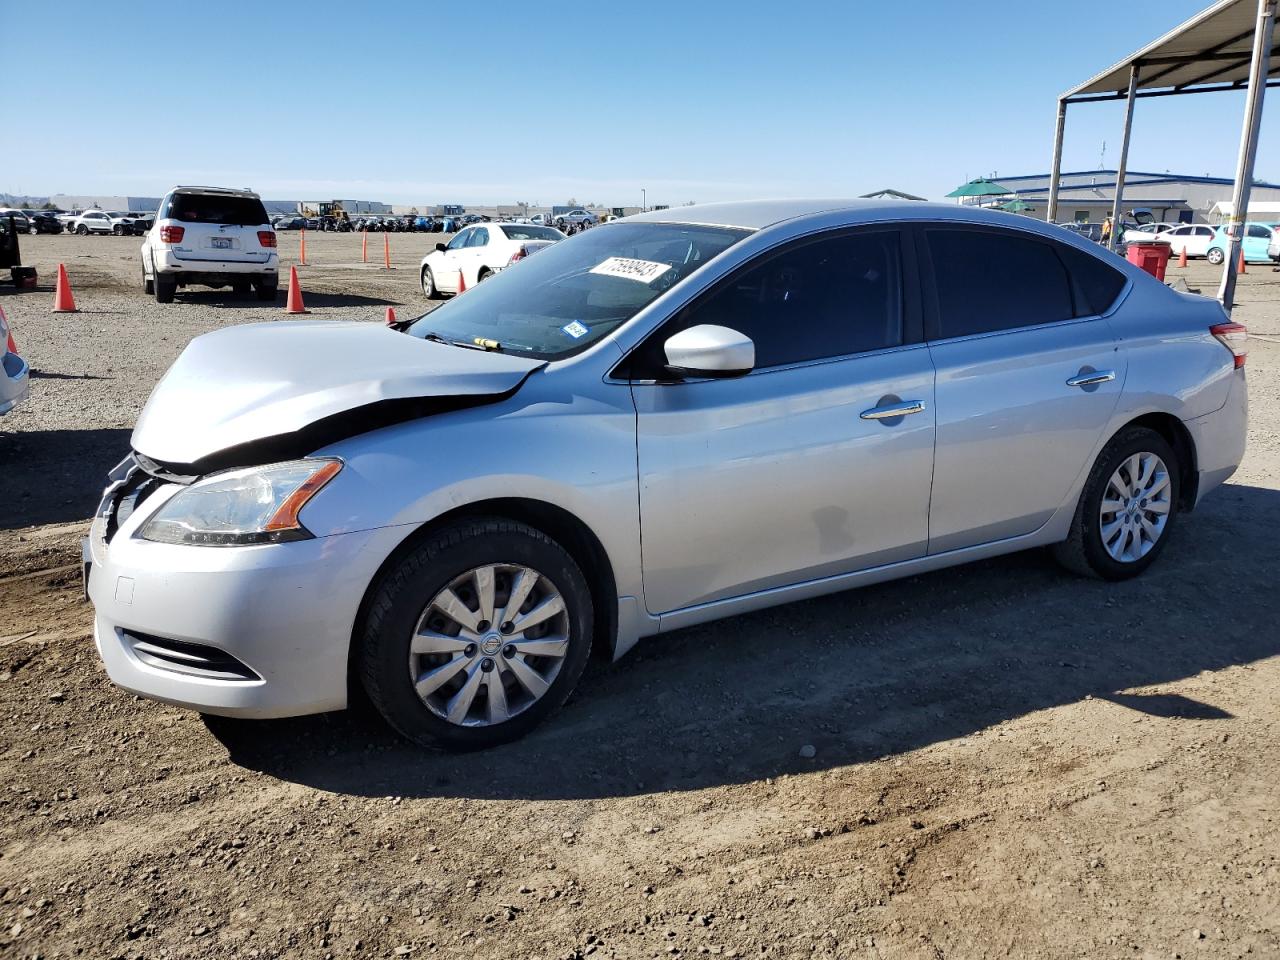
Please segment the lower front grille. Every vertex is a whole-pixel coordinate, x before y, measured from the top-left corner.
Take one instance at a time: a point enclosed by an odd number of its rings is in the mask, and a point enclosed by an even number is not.
[[[190,676],[227,681],[256,681],[262,679],[252,669],[228,653],[211,646],[127,631],[120,631],[122,638],[139,660],[152,667]]]

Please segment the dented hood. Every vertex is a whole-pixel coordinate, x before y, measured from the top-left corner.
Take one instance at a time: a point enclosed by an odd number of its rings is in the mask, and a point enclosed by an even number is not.
[[[232,327],[193,339],[154,389],[132,433],[133,449],[156,461],[169,464],[198,464],[223,451],[285,437],[314,435],[316,423],[341,424],[342,435],[361,433],[362,410],[367,413],[366,430],[431,410],[429,405],[414,406],[410,401],[456,398],[461,404],[510,393],[544,361],[452,346],[415,338],[372,322],[275,322]],[[315,435],[312,441],[321,446],[327,438]],[[387,418],[389,408],[399,412]]]

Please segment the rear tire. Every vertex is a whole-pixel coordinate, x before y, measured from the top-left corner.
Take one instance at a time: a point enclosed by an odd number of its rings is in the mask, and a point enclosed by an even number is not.
[[[278,282],[275,278],[269,281],[260,281],[255,286],[255,292],[256,296],[259,301],[273,301],[277,298]]]
[[[1206,257],[1208,261],[1211,265],[1221,265],[1225,259],[1225,254],[1220,248],[1212,248],[1208,250]]]
[[[88,226],[81,224],[76,229],[76,233],[80,236],[87,236],[89,232]]]
[[[358,662],[363,685],[373,705],[398,732],[418,744],[450,750],[482,749],[521,738],[564,703],[581,677],[591,645],[593,613],[587,580],[568,552],[543,532],[511,520],[478,518],[438,530],[389,570],[378,585],[365,622]],[[447,643],[462,622],[445,615],[434,601],[446,591],[476,617],[485,609],[477,592],[456,585],[469,574],[488,568],[493,621],[504,618],[518,575],[502,571],[518,569],[537,575],[537,595],[526,588],[520,609],[526,617],[544,600],[558,596],[564,607],[559,615],[566,642],[554,656],[525,660],[525,654],[508,650],[529,642],[519,630],[504,641],[493,623],[480,622],[477,637],[493,637],[494,650],[488,650],[489,638],[415,659],[414,638],[425,628]],[[441,662],[458,668],[420,697],[418,685]],[[511,707],[509,719],[493,720],[495,693],[487,685],[496,679],[507,687],[501,699],[502,715]],[[470,683],[471,693],[457,723],[442,715],[442,706],[452,707]],[[500,625],[509,632],[511,622]]]
[[[1144,572],[1162,552],[1176,523],[1180,490],[1180,466],[1177,456],[1162,435],[1145,427],[1128,427],[1116,435],[1098,456],[1086,482],[1067,540],[1050,548],[1055,559],[1068,570],[1081,576],[1117,581],[1132,578]],[[1150,465],[1153,474],[1147,479],[1131,476],[1130,463],[1140,471]],[[1105,510],[1104,497],[1107,504],[1129,505],[1127,509]],[[1149,538],[1148,527],[1153,529],[1159,524],[1153,543]],[[1125,528],[1126,514],[1135,521]],[[1135,545],[1131,551],[1124,550],[1126,543]]]
[[[155,299],[159,303],[171,303],[174,299],[177,287],[177,280],[162,274],[156,273],[153,278],[153,286]]]
[[[241,297],[246,297],[250,294],[251,288],[251,283],[245,279],[240,281],[234,281],[231,286],[234,295]]]

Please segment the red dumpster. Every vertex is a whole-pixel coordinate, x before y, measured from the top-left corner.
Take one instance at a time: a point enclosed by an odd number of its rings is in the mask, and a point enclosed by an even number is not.
[[[1126,254],[1128,261],[1138,266],[1158,279],[1164,281],[1168,262],[1171,254],[1171,245],[1166,242],[1150,241],[1152,242],[1136,242],[1128,244]]]

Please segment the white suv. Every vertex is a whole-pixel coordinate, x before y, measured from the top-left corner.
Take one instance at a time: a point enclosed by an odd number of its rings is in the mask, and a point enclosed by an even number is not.
[[[110,234],[113,230],[113,223],[108,214],[100,210],[90,210],[82,213],[71,221],[68,227],[70,231],[82,236],[92,233]]]
[[[248,190],[197,186],[177,186],[164,197],[154,223],[141,248],[144,289],[162,303],[172,302],[177,287],[195,284],[213,287],[231,286],[238,294],[247,294],[252,285],[259,300],[274,300],[278,284],[278,262],[276,233],[258,195]]]

